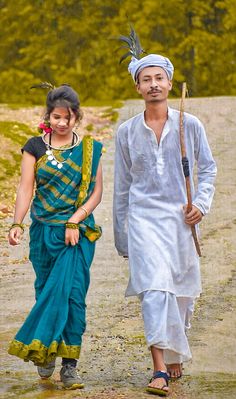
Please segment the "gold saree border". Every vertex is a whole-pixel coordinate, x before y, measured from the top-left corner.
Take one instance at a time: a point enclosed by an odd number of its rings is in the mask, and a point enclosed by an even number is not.
[[[89,135],[85,135],[83,139],[83,151],[82,172],[82,180],[80,186],[79,194],[78,198],[76,202],[76,207],[78,207],[82,205],[86,199],[86,198],[88,194],[89,185],[91,180],[92,164],[93,152],[93,138]]]
[[[81,346],[71,345],[66,345],[64,341],[61,342],[53,341],[48,348],[39,340],[35,339],[28,345],[14,339],[14,340],[10,342],[8,352],[10,355],[14,355],[22,359],[27,362],[32,361],[36,365],[42,366],[47,364],[53,360],[57,357],[62,357],[76,359],[80,357]]]

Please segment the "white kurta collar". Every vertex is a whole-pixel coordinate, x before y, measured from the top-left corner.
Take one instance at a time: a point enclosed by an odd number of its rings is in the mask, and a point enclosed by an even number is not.
[[[173,111],[172,109],[168,107],[168,115],[167,120],[164,126],[161,137],[159,145],[161,145],[161,144],[163,140],[170,131],[170,125],[169,120],[173,119]],[[142,123],[145,128],[150,131],[154,134],[155,134],[152,128],[148,126],[145,120],[145,110],[141,113],[142,119]]]

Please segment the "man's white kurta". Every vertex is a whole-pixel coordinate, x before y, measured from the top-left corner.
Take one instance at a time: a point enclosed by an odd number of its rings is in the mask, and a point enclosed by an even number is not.
[[[115,244],[119,254],[129,256],[130,277],[125,296],[136,295],[148,290],[157,290],[169,292],[178,296],[197,297],[201,291],[199,260],[194,244],[190,227],[184,223],[183,207],[187,202],[186,196],[185,179],[182,168],[179,132],[179,111],[168,108],[168,118],[163,130],[159,145],[152,129],[145,124],[144,113],[139,114],[119,126],[116,137],[115,179],[114,196],[114,222]],[[209,147],[203,126],[199,120],[192,115],[184,113],[184,127],[187,156],[189,160],[191,188],[193,203],[204,215],[209,211],[214,192],[214,180],[216,173],[216,166]],[[195,162],[197,166],[197,189],[194,191],[193,174]]]

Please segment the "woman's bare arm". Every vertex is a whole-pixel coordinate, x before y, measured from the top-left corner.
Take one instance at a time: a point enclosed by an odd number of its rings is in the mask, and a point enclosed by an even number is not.
[[[32,199],[34,187],[35,174],[34,173],[35,161],[36,163],[35,157],[25,151],[23,154],[21,166],[21,176],[16,198],[14,218],[14,223],[22,224],[23,220],[28,210]],[[18,245],[19,241],[22,231],[19,227],[15,227],[10,230],[9,235],[9,243],[12,245]]]

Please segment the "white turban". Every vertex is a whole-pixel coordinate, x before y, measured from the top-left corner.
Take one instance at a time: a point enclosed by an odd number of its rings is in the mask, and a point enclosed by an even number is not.
[[[165,70],[170,81],[171,79],[172,81],[174,71],[174,67],[170,60],[167,58],[163,56],[155,54],[150,54],[140,59],[139,60],[134,57],[132,57],[131,61],[128,67],[128,70],[132,76],[134,81],[136,81],[139,72],[145,68],[145,67],[156,66],[160,67]]]

